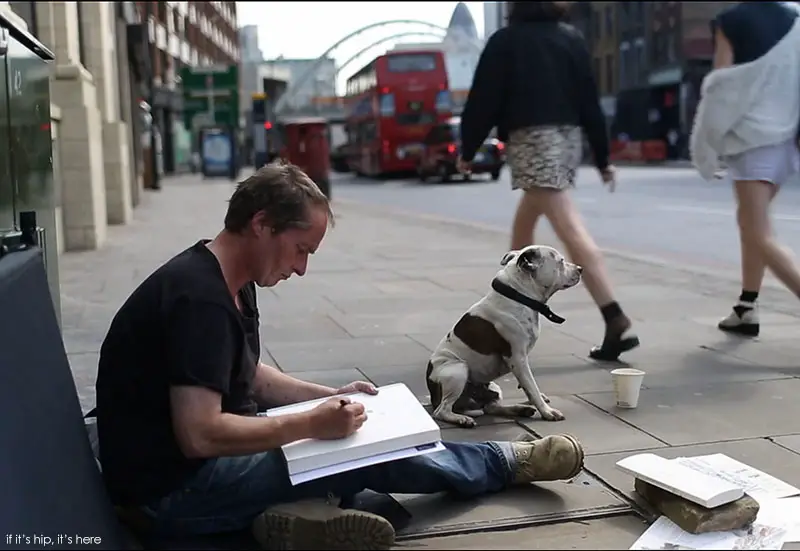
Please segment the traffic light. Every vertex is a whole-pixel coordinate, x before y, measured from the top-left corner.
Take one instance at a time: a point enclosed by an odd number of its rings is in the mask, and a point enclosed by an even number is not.
[[[269,130],[272,128],[272,124],[270,121],[266,121],[264,124],[264,126],[265,130]]]

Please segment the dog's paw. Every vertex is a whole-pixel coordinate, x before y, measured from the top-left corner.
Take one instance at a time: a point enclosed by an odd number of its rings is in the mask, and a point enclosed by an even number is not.
[[[465,415],[461,415],[456,421],[457,425],[462,428],[476,428],[477,424],[476,420],[473,418]]]
[[[542,418],[548,421],[561,421],[565,419],[565,416],[558,410],[554,408],[549,408],[539,412],[541,413]]]
[[[537,412],[536,408],[532,406],[520,405],[515,412],[518,417],[524,417],[529,418],[535,416],[536,412]]]

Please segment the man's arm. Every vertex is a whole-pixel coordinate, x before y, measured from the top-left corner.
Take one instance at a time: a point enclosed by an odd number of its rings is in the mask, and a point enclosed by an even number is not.
[[[339,391],[330,387],[300,380],[283,373],[278,369],[259,362],[254,379],[254,388],[257,402],[261,405],[280,406],[334,395]]]
[[[264,452],[297,440],[314,437],[311,412],[292,414],[277,417],[247,416],[236,415],[222,412],[222,397],[220,393],[198,386],[172,386],[170,393],[173,429],[179,446],[185,456],[194,458],[244,455]]]
[[[307,413],[270,418],[239,416],[222,412],[222,397],[228,390],[237,338],[231,314],[222,306],[186,299],[175,305],[169,319],[167,341],[167,361],[170,368],[169,374],[172,427],[178,444],[186,457],[209,457],[255,453],[266,451],[296,440],[313,437],[313,414]]]

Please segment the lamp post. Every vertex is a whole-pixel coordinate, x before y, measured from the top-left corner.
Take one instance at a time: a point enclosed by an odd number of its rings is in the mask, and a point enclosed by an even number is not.
[[[153,52],[151,45],[150,24],[151,18],[153,18],[153,31],[155,31],[155,19],[153,9],[154,2],[148,0],[145,4],[145,17],[147,44],[147,54],[150,58],[150,70],[147,77],[148,83],[148,102],[150,106],[151,119],[149,132],[152,184],[152,189],[157,190],[161,189],[160,179],[158,173],[155,131],[157,127],[156,120],[156,112],[154,103],[155,95]],[[156,44],[155,32],[153,32],[152,40],[153,44]]]

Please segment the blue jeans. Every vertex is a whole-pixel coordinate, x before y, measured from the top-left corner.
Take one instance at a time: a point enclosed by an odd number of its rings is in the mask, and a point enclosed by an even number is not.
[[[278,450],[253,455],[210,459],[183,488],[144,509],[153,518],[155,534],[166,536],[218,533],[248,528],[256,517],[272,505],[312,498],[325,498],[332,495],[343,498],[349,498],[366,489],[381,493],[426,494],[445,492],[465,497],[497,492],[507,487],[513,479],[514,459],[509,442],[468,443],[464,442],[443,442],[446,450],[371,466],[292,486],[282,453]]]

